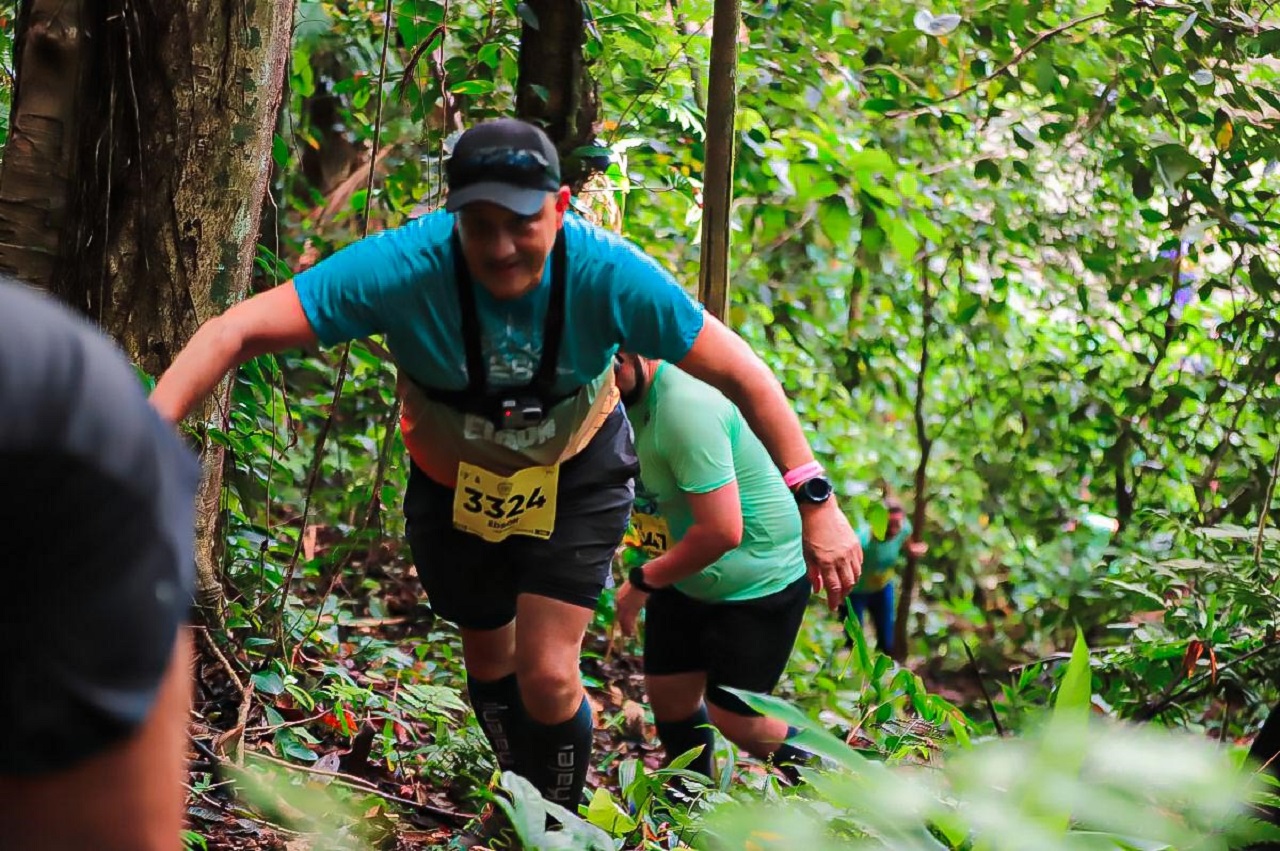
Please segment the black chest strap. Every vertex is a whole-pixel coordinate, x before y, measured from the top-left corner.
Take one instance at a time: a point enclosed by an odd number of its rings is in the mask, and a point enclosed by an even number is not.
[[[464,390],[448,390],[418,385],[428,398],[448,405],[464,412],[490,416],[497,401],[518,396],[535,396],[545,409],[577,393],[579,388],[557,396],[554,392],[565,321],[566,283],[567,266],[564,230],[560,229],[552,253],[551,288],[544,324],[542,350],[538,366],[531,382],[525,386],[490,389],[482,348],[480,323],[474,288],[456,230],[451,236],[455,280],[461,316],[463,343],[468,384]]]

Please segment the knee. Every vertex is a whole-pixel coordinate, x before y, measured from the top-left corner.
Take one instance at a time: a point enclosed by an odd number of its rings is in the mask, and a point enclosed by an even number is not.
[[[702,689],[679,691],[667,688],[655,688],[650,681],[648,688],[649,701],[655,720],[676,722],[689,718],[699,711],[704,702]]]
[[[526,670],[517,670],[517,678],[521,697],[527,712],[535,721],[545,724],[559,723],[572,717],[579,707],[583,698],[583,688],[577,669],[573,667],[537,664]]]

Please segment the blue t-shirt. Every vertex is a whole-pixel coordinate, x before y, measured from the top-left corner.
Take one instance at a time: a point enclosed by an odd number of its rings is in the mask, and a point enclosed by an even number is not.
[[[703,310],[664,269],[631,243],[570,213],[563,219],[567,260],[564,334],[559,355],[556,394],[583,389],[554,408],[548,423],[529,429],[527,434],[496,431],[477,419],[418,396],[406,399],[406,414],[421,427],[418,436],[406,429],[406,440],[415,459],[433,478],[451,484],[458,460],[467,460],[504,473],[536,464],[554,463],[575,443],[601,392],[612,393],[612,356],[620,347],[652,358],[679,361],[687,354],[703,325]],[[463,390],[468,384],[452,252],[453,214],[440,210],[353,244],[295,278],[295,287],[308,320],[322,344],[331,345],[373,334],[382,334],[401,371],[420,385],[447,390]],[[554,258],[549,256],[541,284],[517,299],[499,300],[474,283],[483,354],[490,388],[522,386],[531,382],[540,361]]]
[[[374,334],[384,334],[399,366],[420,384],[443,389],[463,389],[468,386],[451,242],[455,216],[441,210],[350,245],[294,279],[307,318],[322,344],[331,345]],[[618,347],[649,357],[678,361],[686,355],[703,324],[702,310],[663,268],[631,243],[570,213],[564,219],[567,256],[565,334],[561,349],[557,393],[595,381],[609,365]],[[548,259],[541,284],[518,299],[498,300],[477,284],[474,287],[490,387],[521,386],[531,381],[539,363],[550,290],[552,258]]]

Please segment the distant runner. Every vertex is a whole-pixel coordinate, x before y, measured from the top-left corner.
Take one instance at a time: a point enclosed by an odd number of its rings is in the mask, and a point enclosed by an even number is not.
[[[889,513],[884,536],[877,539],[869,527],[859,528],[858,535],[864,554],[864,570],[861,578],[849,596],[846,604],[861,626],[866,612],[870,614],[879,651],[889,654],[894,650],[895,607],[895,586],[896,567],[904,548],[917,559],[928,550],[925,543],[911,539],[913,526],[906,518],[902,503],[894,497],[889,497],[883,502]],[[849,635],[845,646],[853,646],[853,637]]]

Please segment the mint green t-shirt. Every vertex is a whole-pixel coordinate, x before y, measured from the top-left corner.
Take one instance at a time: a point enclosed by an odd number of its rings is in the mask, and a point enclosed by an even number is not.
[[[866,527],[859,529],[858,534],[863,551],[862,576],[853,589],[853,593],[867,593],[880,590],[894,577],[903,546],[910,536],[913,528],[909,520],[904,519],[900,530],[896,536],[886,540],[879,540],[874,537],[870,529]]]
[[[744,527],[741,544],[702,571],[674,584],[679,591],[703,601],[729,601],[755,599],[781,590],[805,574],[799,509],[768,453],[736,407],[717,390],[668,363],[660,363],[644,400],[628,410],[642,471],[637,482],[636,512],[659,514],[666,520],[674,546],[687,532],[694,520],[685,494],[704,494],[737,480]]]

